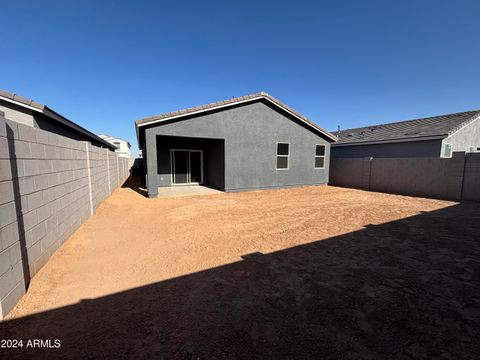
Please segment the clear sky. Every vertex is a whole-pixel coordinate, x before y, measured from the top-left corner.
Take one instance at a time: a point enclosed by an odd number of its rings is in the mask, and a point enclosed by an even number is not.
[[[328,130],[335,130],[338,124],[345,128],[480,108],[480,1],[457,0],[447,1],[398,0],[266,1],[139,1],[34,0],[30,1],[1,1],[2,33],[0,59],[0,88],[31,98],[45,104],[95,133],[106,133],[130,140],[136,150],[134,121],[143,117],[261,91],[266,91]]]

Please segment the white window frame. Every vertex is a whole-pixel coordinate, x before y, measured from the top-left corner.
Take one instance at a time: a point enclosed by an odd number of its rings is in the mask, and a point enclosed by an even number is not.
[[[286,142],[277,142],[276,145],[276,166],[276,170],[289,170],[290,160],[289,161],[290,153],[290,143]],[[286,155],[279,155],[278,152],[278,145],[280,144],[287,144],[288,146],[288,154]],[[278,168],[278,157],[286,157],[287,159],[287,167],[285,168]]]
[[[446,143],[444,144],[443,153],[443,157],[447,158],[451,158],[452,157],[453,149],[452,145],[448,143]],[[447,157],[446,153],[447,147],[449,147],[450,153]]]
[[[326,150],[326,145],[324,144],[315,144],[314,155],[314,169],[325,169]],[[316,167],[315,165],[317,157],[318,158],[324,158],[323,167]],[[324,155],[318,155],[316,154],[316,150],[317,146],[323,146],[324,148]]]

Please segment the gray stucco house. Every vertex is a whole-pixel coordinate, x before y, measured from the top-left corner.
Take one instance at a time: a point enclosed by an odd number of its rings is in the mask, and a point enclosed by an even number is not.
[[[266,93],[261,93],[250,95],[138,120],[136,126],[139,147],[142,151],[149,197],[158,197],[158,187],[194,184],[205,184],[227,192],[290,186],[297,186],[328,183],[330,144],[335,141],[336,137]]]
[[[338,142],[332,145],[332,158],[348,158],[367,157],[382,158],[405,157],[450,157],[454,151],[475,152],[480,150],[480,110],[478,110],[405,121],[345,130],[332,133],[338,137]]]
[[[114,151],[116,147],[108,142],[56,112],[47,106],[30,99],[24,97],[4,90],[0,90],[0,111],[4,113],[5,119],[47,131],[76,140],[83,141],[89,141],[95,146],[107,148]]]

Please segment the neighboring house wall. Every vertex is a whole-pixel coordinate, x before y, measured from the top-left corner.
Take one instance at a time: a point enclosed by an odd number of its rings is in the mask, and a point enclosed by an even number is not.
[[[34,126],[35,122],[34,119],[33,110],[29,110],[17,105],[4,100],[0,99],[0,111],[4,113],[5,118],[26,125],[30,126]]]
[[[441,140],[426,140],[424,141],[416,141],[378,144],[364,145],[346,146],[332,145],[332,158],[360,158],[367,157],[384,158],[407,157],[440,157],[442,146]]]
[[[117,139],[113,142],[115,146],[116,146],[120,147],[116,150],[115,151],[118,155],[122,157],[131,158],[131,150],[128,144],[129,143],[123,140]]]
[[[470,153],[458,152],[453,154],[452,158],[442,158],[438,157],[424,158],[332,158],[330,172],[330,185],[357,188],[366,190],[444,199],[459,201],[464,200],[480,201],[480,153]]]
[[[97,135],[101,138],[118,148],[115,151],[118,155],[122,157],[131,158],[131,149],[129,144],[127,141],[107,135]]]
[[[158,185],[170,185],[159,177],[157,167],[157,136],[169,136],[192,137],[224,140],[224,191],[230,191],[289,186],[296,186],[314,184],[326,184],[328,179],[330,148],[330,143],[301,122],[274,108],[264,102],[258,102],[234,107],[221,111],[216,111],[196,117],[192,117],[179,121],[174,121],[161,125],[153,124],[146,128],[146,151],[144,155],[147,164],[149,195],[155,195]],[[289,170],[276,170],[277,142],[290,143]],[[315,144],[326,146],[325,169],[314,169]]]
[[[478,118],[456,132],[447,138],[442,141],[442,157],[444,154],[444,148],[446,144],[451,145],[453,151],[463,151],[468,152],[470,151],[470,147],[474,147],[475,150],[480,147],[480,118]]]
[[[77,141],[13,121],[7,120],[0,113],[0,318],[1,320],[24,294],[31,278],[39,271],[55,251],[93,212],[97,207],[128,175],[127,160],[104,148],[96,147],[85,141]]]
[[[7,120],[11,120],[21,124],[37,128],[78,141],[93,141],[95,146],[104,146],[90,139],[87,139],[84,135],[73,130],[51,119],[43,113],[20,106],[2,99],[0,99],[0,111],[4,112],[4,116]]]

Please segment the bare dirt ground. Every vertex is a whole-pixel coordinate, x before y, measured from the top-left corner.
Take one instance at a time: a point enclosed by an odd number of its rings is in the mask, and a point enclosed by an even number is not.
[[[0,349],[0,357],[8,358],[223,359],[281,358],[289,359],[474,359],[480,356],[480,204],[460,203],[366,192],[325,186],[175,198],[146,199],[132,183],[127,187],[117,190],[97,211],[59,250],[33,279],[27,294],[1,325],[0,339],[61,339],[60,349]]]

